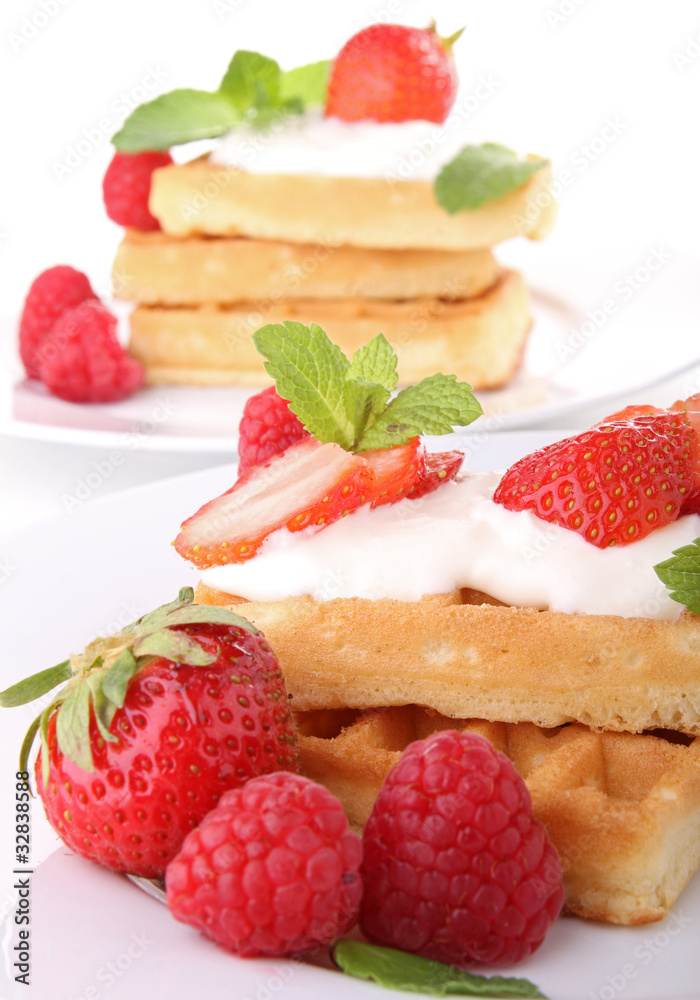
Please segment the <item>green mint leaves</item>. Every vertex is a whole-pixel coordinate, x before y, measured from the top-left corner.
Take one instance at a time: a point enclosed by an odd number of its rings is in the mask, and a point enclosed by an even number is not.
[[[240,50],[234,54],[217,91],[212,92],[192,89],[178,89],[162,95],[134,110],[112,140],[117,150],[132,153],[148,150],[166,150],[175,145],[200,139],[220,136],[233,127],[246,123],[262,126],[282,116],[299,114],[308,108],[324,105],[330,60],[313,63],[283,73],[276,61],[255,52]]]
[[[684,606],[693,613],[700,614],[700,537],[691,543],[674,551],[671,557],[654,567],[656,574],[662,582],[671,592],[671,598]]]
[[[419,434],[447,434],[455,427],[470,423],[483,412],[468,383],[459,383],[454,375],[435,375],[402,390],[390,402],[390,397],[397,384],[396,354],[382,333],[356,352],[351,362],[318,325],[289,322],[264,326],[253,335],[254,344],[266,360],[265,369],[275,381],[278,391],[311,434],[323,443],[335,442],[347,450],[358,452],[403,444]]]
[[[486,143],[479,145],[467,145],[448,163],[443,167],[434,182],[434,191],[437,202],[451,215],[464,210],[472,211],[491,201],[496,201],[524,185],[532,175],[542,168],[548,161],[544,159],[521,160],[513,150],[497,143]]]
[[[355,940],[346,939],[336,943],[332,950],[334,961],[344,972],[362,979],[373,981],[387,988],[417,992],[439,997],[460,996],[511,998],[509,997],[545,998],[538,988],[528,980],[498,976],[486,977],[474,974],[412,954]]]

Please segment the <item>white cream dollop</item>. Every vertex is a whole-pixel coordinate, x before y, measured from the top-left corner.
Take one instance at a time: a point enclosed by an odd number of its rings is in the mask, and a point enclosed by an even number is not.
[[[227,166],[235,166],[254,173],[299,174],[328,176],[385,177],[390,180],[432,180],[443,165],[451,160],[464,145],[482,142],[485,137],[474,129],[465,128],[457,114],[453,113],[444,124],[422,121],[379,123],[371,121],[350,122],[311,112],[301,116],[283,117],[260,129],[245,125],[232,130],[223,137],[209,156],[211,162]]]
[[[203,582],[214,589],[255,601],[272,601],[308,594],[320,601],[339,597],[392,598],[413,602],[425,594],[446,593],[461,587],[477,589],[511,605],[568,612],[676,620],[683,609],[662,585],[652,567],[700,535],[700,515],[688,515],[627,546],[598,549],[575,532],[543,521],[528,511],[515,513],[492,501],[502,472],[470,473],[420,499],[370,509],[365,507],[321,530],[290,533],[286,528],[273,533],[250,562],[210,568],[203,573]]]

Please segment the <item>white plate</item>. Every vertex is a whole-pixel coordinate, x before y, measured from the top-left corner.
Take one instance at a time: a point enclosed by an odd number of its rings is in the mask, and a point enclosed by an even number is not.
[[[697,340],[697,317],[700,312],[699,264],[690,257],[677,256],[658,263],[658,271],[651,271],[643,261],[654,261],[652,250],[642,256],[591,267],[591,261],[566,261],[565,265],[531,266],[536,255],[528,256],[528,280],[532,288],[534,323],[520,370],[514,380],[503,390],[477,393],[493,429],[512,429],[554,420],[600,402],[603,418],[605,401],[652,386],[700,365],[700,347]],[[162,387],[145,389],[119,404],[74,405],[50,396],[39,382],[24,380],[6,388],[6,401],[0,400],[0,431],[17,436],[79,444],[126,447],[136,439],[142,449],[236,453],[237,429],[244,403],[253,390],[231,387]]]
[[[9,806],[14,790],[15,755],[25,730],[39,708],[28,706],[2,712],[4,766],[0,771],[0,801],[4,804],[0,846],[0,916],[4,963],[0,967],[1,1000],[30,997],[38,1000],[189,1000],[196,996],[296,1000],[333,995],[339,1000],[404,996],[304,963],[235,959],[170,918],[167,909],[121,877],[68,854],[51,831],[37,802],[32,816],[32,987],[13,983],[18,926],[13,921],[16,900],[12,888],[13,830]],[[144,486],[96,502],[68,517],[48,521],[0,539],[0,559],[5,630],[0,668],[0,688],[53,663],[97,634],[117,628],[176,594],[180,586],[195,583],[199,574],[178,557],[169,544],[184,516],[231,484],[235,467],[220,467]],[[555,1000],[611,1000],[620,994],[627,1000],[700,1000],[697,929],[700,925],[700,878],[697,874],[665,922],[636,928],[613,928],[568,918],[557,921],[537,955],[507,972],[530,978]],[[507,465],[529,451],[562,436],[550,431],[463,436],[461,443],[470,454],[470,468],[485,469]]]

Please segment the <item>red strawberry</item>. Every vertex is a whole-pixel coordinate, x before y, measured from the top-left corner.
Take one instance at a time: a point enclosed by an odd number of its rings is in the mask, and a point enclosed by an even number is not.
[[[187,834],[207,815],[224,791],[241,786],[248,778],[278,770],[295,770],[294,733],[280,666],[260,632],[228,609],[191,605],[192,590],[184,589],[179,598],[112,637],[93,641],[83,655],[48,672],[53,676],[41,685],[42,674],[32,678],[31,693],[18,693],[19,684],[1,695],[2,705],[22,704],[48,691],[67,676],[71,678],[41,716],[42,748],[36,763],[36,783],[50,823],[72,851],[117,870],[150,877],[161,876]],[[21,766],[24,770],[30,746],[25,744]]]
[[[243,562],[252,557],[271,533],[283,526],[294,532],[308,527],[328,525],[366,502],[373,488],[372,468],[362,457],[345,451],[335,443],[322,444],[310,436],[289,447],[286,451],[255,467],[238,480],[230,490],[206,504],[184,523],[174,545],[179,554],[201,568],[232,562]]]
[[[405,444],[389,448],[364,451],[360,456],[369,463],[374,473],[375,479],[369,499],[372,507],[395,502],[406,497],[421,474],[425,464],[425,449],[419,437],[415,437]]]
[[[461,31],[447,39],[440,38],[433,27],[422,29],[392,24],[374,24],[354,35],[345,45],[331,67],[325,113],[349,121],[371,119],[382,122],[397,122],[419,119],[441,123],[445,121],[455,98],[459,81],[451,48]]]
[[[246,402],[239,428],[238,452],[239,456],[239,477],[256,465],[285,450],[292,444],[309,435],[296,415],[290,410],[288,402],[280,397],[275,387],[271,386],[249,398]]]
[[[440,486],[454,479],[458,473],[464,460],[464,453],[455,450],[453,451],[427,454],[425,460],[424,467],[407,495],[408,499],[417,499],[432,492]]]
[[[588,541],[600,548],[639,540],[656,528],[674,521],[679,515],[683,503],[693,492],[694,471],[698,460],[698,437],[681,414],[661,413],[602,425],[544,448],[520,460],[507,471],[495,491],[494,500],[515,511],[530,510],[538,517],[578,532]]]

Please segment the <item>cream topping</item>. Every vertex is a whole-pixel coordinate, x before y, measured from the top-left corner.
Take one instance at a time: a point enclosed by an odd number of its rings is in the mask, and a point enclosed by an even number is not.
[[[292,533],[283,528],[273,533],[250,562],[214,567],[203,572],[203,582],[214,589],[256,601],[277,601],[289,596],[312,595],[317,601],[340,597],[385,598],[416,601],[424,594],[447,593],[461,586],[483,591],[508,604],[556,611],[676,620],[684,608],[672,600],[652,567],[670,556],[673,550],[700,536],[700,515],[688,515],[627,546],[599,549],[571,530],[545,522],[529,512],[512,512],[492,500],[502,472],[470,473],[424,497],[373,509],[363,508],[325,528]]]

